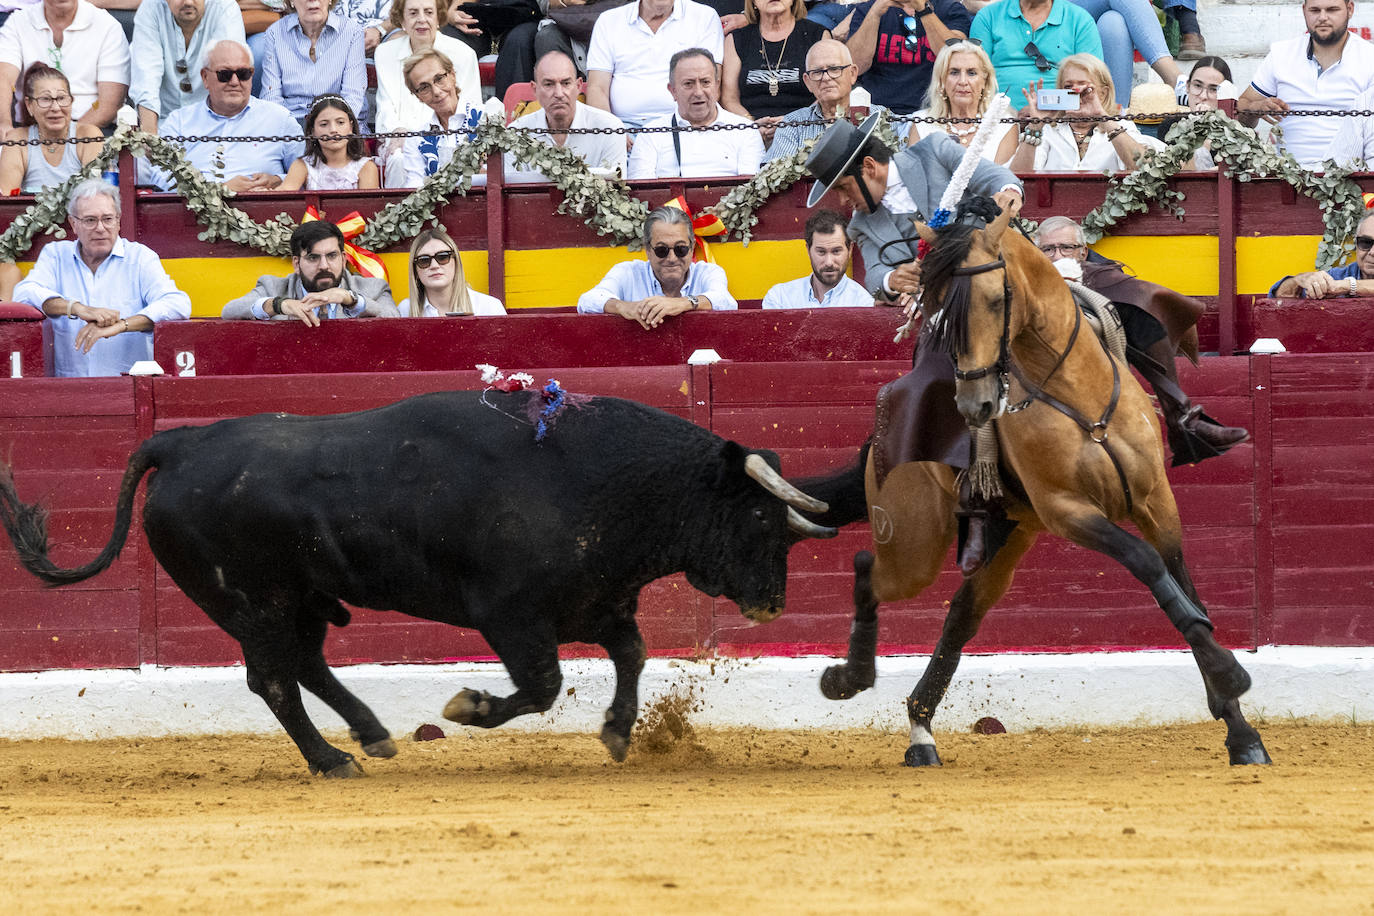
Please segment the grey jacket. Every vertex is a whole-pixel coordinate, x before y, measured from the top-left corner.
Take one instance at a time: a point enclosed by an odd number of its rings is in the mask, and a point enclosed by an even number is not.
[[[878,298],[889,299],[882,282],[895,265],[914,260],[919,239],[911,221],[915,215],[927,220],[935,212],[953,174],[962,160],[965,148],[946,133],[935,133],[893,155],[890,167],[895,167],[910,196],[920,210],[920,214],[894,214],[881,206],[873,213],[856,213],[849,223],[848,236],[859,243],[864,263],[866,288]],[[1008,185],[1022,191],[1021,181],[1007,168],[982,160],[973,172],[966,194],[991,196]]]
[[[358,297],[361,310],[339,308],[339,317],[401,317],[386,280],[362,277],[345,269],[340,285]],[[222,319],[256,319],[251,308],[264,299],[270,300],[278,296],[297,299],[304,296],[298,273],[293,273],[285,277],[262,275],[251,292],[226,304],[222,311]],[[272,318],[293,320],[283,314]]]

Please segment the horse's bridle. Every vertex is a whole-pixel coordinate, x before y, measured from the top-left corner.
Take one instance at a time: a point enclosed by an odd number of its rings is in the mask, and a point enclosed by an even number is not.
[[[956,268],[951,272],[951,276],[970,276],[998,269],[1003,270],[1003,324],[997,361],[990,365],[965,372],[955,366],[955,378],[961,381],[975,381],[997,373],[999,403],[1005,401],[1010,389],[1009,376],[1014,376],[1027,392],[1027,397],[1022,401],[1005,409],[1006,413],[1015,413],[1025,409],[1038,399],[1073,420],[1093,441],[1102,446],[1117,472],[1125,497],[1127,512],[1133,511],[1133,500],[1125,471],[1108,440],[1108,426],[1118,404],[1121,388],[1120,372],[1116,362],[1101,340],[1113,372],[1113,387],[1110,401],[1097,421],[1091,421],[1076,409],[1047,393],[1044,389],[1065,361],[1075,344],[1082,325],[1082,309],[1075,307],[1075,324],[1065,347],[1044,380],[1038,385],[1030,381],[1012,357],[1010,350],[1010,318],[1012,294],[1005,260],[1001,258],[983,264]]]

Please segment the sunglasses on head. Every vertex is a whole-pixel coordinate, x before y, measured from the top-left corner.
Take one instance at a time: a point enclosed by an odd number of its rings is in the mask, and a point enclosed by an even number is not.
[[[442,265],[447,264],[454,256],[453,250],[445,250],[431,254],[417,255],[414,260],[415,265],[420,269],[427,269],[433,262]]]
[[[215,75],[219,83],[229,83],[232,78],[236,77],[243,82],[250,82],[254,73],[254,68],[250,67],[245,67],[241,68],[233,68],[219,69],[215,71]]]
[[[666,259],[670,253],[681,259],[686,258],[693,248],[687,243],[680,242],[670,247],[665,244],[659,244],[652,247],[653,254],[660,259]]]
[[[1024,49],[1024,53],[1033,58],[1035,67],[1042,72],[1047,72],[1055,66],[1044,56],[1033,41],[1027,43]]]
[[[185,58],[175,61],[174,66],[176,73],[180,75],[179,86],[180,90],[184,93],[188,93],[192,91],[192,85],[189,79],[189,65]]]
[[[1360,252],[1367,252],[1374,247],[1374,237],[1360,235],[1355,238],[1355,247]]]

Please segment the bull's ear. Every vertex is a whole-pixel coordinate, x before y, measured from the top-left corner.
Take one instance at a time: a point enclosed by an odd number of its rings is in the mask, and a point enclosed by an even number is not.
[[[724,440],[721,446],[719,454],[720,462],[716,485],[721,486],[731,479],[736,479],[745,472],[744,467],[746,459],[750,453],[748,449],[733,440]]]

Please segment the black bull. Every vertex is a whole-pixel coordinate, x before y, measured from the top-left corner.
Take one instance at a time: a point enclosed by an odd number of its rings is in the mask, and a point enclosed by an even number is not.
[[[617,684],[601,737],[614,759],[624,759],[638,706],[637,683],[646,652],[635,619],[639,592],[648,582],[679,571],[709,596],[727,595],[750,619],[771,621],[783,608],[789,546],[805,536],[832,536],[836,531],[807,521],[792,509],[827,510],[779,477],[775,454],[748,450],[670,414],[620,399],[571,397],[541,442],[534,431],[543,402],[537,393],[487,391],[426,394],[370,411],[319,417],[266,414],[171,430],[147,439],[131,458],[118,497],[114,533],[99,557],[79,569],[60,569],[49,560],[45,509],[20,503],[9,473],[0,474],[0,516],[26,568],[53,586],[84,580],[107,568],[119,554],[130,526],[135,490],[150,468],[143,525],[154,556],[179,587],[242,646],[250,689],[263,698],[315,772],[346,776],[362,772],[352,756],[327,743],[306,715],[299,690],[303,685],[342,717],[369,756],[391,756],[397,749],[375,715],[335,679],[321,652],[328,622],[342,627],[350,618],[341,602],[475,628],[504,663],[517,690],[505,698],[465,689],[450,700],[444,714],[459,723],[488,727],[552,707],[562,683],[556,646],[573,641],[600,644],[614,663]]]

